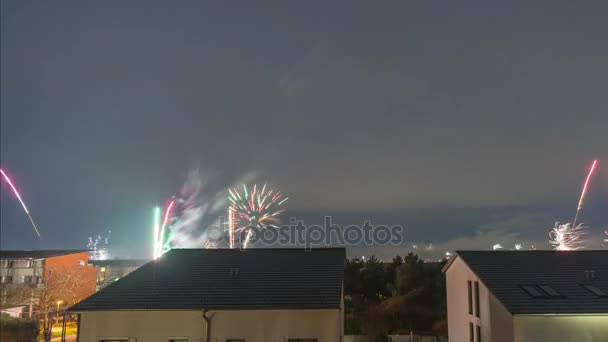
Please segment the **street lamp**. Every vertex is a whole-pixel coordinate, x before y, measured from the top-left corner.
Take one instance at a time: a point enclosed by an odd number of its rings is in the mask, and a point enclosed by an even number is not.
[[[57,316],[56,314],[57,319],[57,323],[59,323],[59,310],[60,304],[64,303],[63,302],[62,300],[58,300],[57,303]]]

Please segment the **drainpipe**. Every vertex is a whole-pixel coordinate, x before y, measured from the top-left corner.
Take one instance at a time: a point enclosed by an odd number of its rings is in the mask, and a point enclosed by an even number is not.
[[[205,321],[206,325],[206,337],[205,342],[210,342],[211,340],[211,323],[212,319],[215,315],[215,313],[210,313],[208,309],[203,309],[202,312],[202,316]],[[209,315],[206,314],[209,313]]]

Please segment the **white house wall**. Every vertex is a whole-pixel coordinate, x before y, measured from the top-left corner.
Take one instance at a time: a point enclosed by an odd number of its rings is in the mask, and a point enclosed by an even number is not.
[[[520,316],[516,315],[514,318],[514,342],[549,342],[553,341],[568,342],[603,342],[608,341],[608,315],[574,315],[570,316],[560,315],[548,315],[530,316],[526,315]]]
[[[460,258],[456,258],[447,270],[446,275],[448,334],[450,341],[469,341],[469,322],[480,326],[481,330],[481,341],[505,342],[509,342],[513,341],[513,325],[512,316],[504,307],[489,291],[473,272]],[[469,314],[468,309],[468,281],[474,282],[479,281],[480,317],[476,317],[475,314]],[[473,308],[475,308],[474,295],[474,286],[473,289]]]
[[[241,311],[217,311],[212,321],[211,330],[212,340],[223,342],[227,339],[244,339],[248,342],[287,342],[287,338],[315,338],[320,342],[339,341],[342,331],[342,313],[338,310],[243,310]],[[98,311],[81,313],[81,323],[80,342],[99,342],[100,337],[120,337],[127,336],[137,341],[144,342],[167,342],[169,337],[188,337],[190,341],[203,341],[205,336],[205,322],[202,317],[201,311]]]

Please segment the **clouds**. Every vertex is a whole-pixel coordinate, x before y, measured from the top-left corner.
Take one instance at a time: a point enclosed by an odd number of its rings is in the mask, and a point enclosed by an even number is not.
[[[147,234],[147,207],[175,193],[191,159],[202,159],[221,174],[240,175],[252,170],[290,195],[290,209],[331,212],[399,210],[403,208],[484,208],[549,205],[569,201],[577,195],[584,166],[592,158],[608,159],[605,138],[608,120],[604,90],[608,77],[604,62],[608,56],[602,8],[550,6],[488,5],[481,3],[440,7],[428,4],[322,4],[228,7],[188,2],[170,8],[145,1],[140,3],[80,5],[63,8],[50,4],[2,3],[2,159],[31,186],[31,203],[51,231],[87,226],[92,221],[115,227],[126,226],[125,238]],[[66,208],[77,208],[67,224],[58,216]],[[606,174],[599,173],[597,191],[606,193]],[[84,197],[102,214],[81,207]],[[65,194],[58,202],[54,194]]]

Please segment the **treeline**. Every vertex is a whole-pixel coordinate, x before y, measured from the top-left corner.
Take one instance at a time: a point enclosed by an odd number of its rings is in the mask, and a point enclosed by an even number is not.
[[[382,337],[391,334],[407,334],[411,331],[447,335],[446,306],[446,292],[444,275],[441,270],[446,262],[425,262],[416,255],[410,253],[403,258],[397,255],[390,263],[384,263],[374,257],[364,261],[358,258],[347,260],[345,271],[345,334],[359,334]]]

